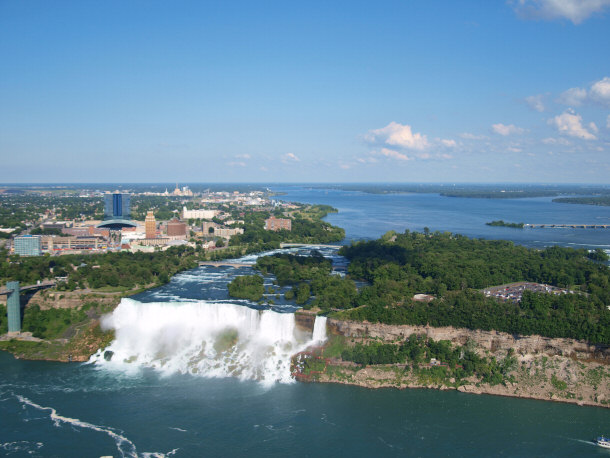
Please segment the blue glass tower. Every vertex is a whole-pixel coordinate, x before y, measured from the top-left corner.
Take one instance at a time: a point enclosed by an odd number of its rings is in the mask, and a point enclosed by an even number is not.
[[[130,216],[130,198],[129,194],[118,193],[106,194],[105,199],[104,221],[96,227],[105,228],[112,230],[119,230],[123,228],[136,227],[136,224],[131,221]]]
[[[115,193],[113,194],[107,194],[105,197],[105,206],[104,219],[123,219],[130,220],[130,198],[129,194]]]
[[[115,193],[105,195],[105,204],[104,219],[97,227],[109,230],[109,249],[114,250],[120,249],[121,243],[121,230],[124,228],[132,228],[137,226],[130,218],[130,199],[129,194]]]

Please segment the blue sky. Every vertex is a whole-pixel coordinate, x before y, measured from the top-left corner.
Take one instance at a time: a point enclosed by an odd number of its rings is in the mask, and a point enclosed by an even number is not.
[[[610,0],[418,1],[335,2],[73,1],[0,1],[0,182],[162,182],[276,181],[506,182],[610,183]]]

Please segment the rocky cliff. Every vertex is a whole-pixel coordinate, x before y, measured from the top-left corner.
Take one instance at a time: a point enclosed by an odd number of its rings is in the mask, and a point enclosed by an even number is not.
[[[377,323],[346,321],[328,319],[327,324],[330,333],[356,338],[378,338],[385,341],[392,341],[405,338],[412,334],[424,335],[434,340],[446,340],[463,345],[470,339],[477,343],[477,346],[494,353],[498,351],[506,351],[512,348],[516,352],[522,355],[531,354],[529,355],[544,354],[550,356],[564,356],[581,360],[593,360],[606,364],[610,363],[610,347],[590,344],[586,342],[570,339],[535,336],[519,336],[501,332],[463,329],[448,327],[415,326],[407,325],[389,325]]]

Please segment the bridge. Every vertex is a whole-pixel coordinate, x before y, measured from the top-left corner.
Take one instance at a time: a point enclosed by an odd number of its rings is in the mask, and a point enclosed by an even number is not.
[[[51,287],[56,285],[56,280],[48,280],[46,281],[37,283],[32,285],[28,285],[20,288],[20,285],[18,281],[12,281],[7,283],[5,288],[0,288],[0,295],[8,295],[7,300],[7,307],[8,329],[9,334],[19,333],[21,330],[21,292],[34,290]]]
[[[47,280],[42,282],[35,284],[23,286],[19,288],[20,292],[24,292],[39,289],[49,288],[55,286],[57,282],[54,280]],[[6,287],[2,287],[4,288],[0,288],[0,295],[7,295],[13,292],[13,290]]]
[[[313,248],[317,247],[324,248],[339,249],[343,247],[342,245],[335,245],[317,244],[295,243],[280,243],[280,248],[302,247],[309,247]]]
[[[533,224],[524,224],[524,228],[573,228],[573,229],[577,228],[588,229],[606,229],[610,228],[610,224],[584,224],[580,223],[570,224],[558,224],[554,223],[552,224],[538,223]]]
[[[249,264],[236,262],[224,261],[200,261],[199,266],[227,267],[232,267],[236,268],[243,267],[252,267],[253,265],[254,264]]]

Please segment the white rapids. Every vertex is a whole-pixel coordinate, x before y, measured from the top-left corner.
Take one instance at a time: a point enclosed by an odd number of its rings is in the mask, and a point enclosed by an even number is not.
[[[115,330],[115,339],[110,346],[92,356],[90,361],[100,366],[122,370],[143,367],[150,367],[169,375],[173,373],[187,373],[210,377],[234,377],[257,380],[267,384],[278,382],[288,383],[292,381],[290,370],[291,356],[313,345],[320,344],[326,340],[326,317],[316,317],[313,334],[297,327],[293,313],[279,313],[269,310],[260,311],[231,303],[185,302],[164,302],[142,303],[125,297],[114,311],[102,319],[102,328]],[[112,357],[107,361],[104,355]]]

